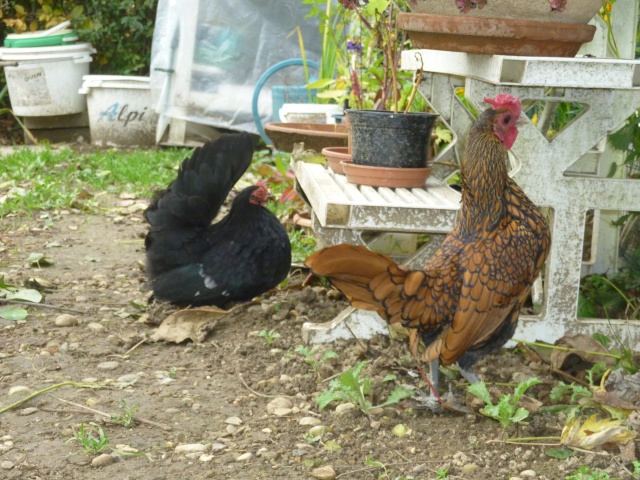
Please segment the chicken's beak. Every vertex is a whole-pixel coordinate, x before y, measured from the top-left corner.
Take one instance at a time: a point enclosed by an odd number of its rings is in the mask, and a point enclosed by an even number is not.
[[[528,123],[529,119],[524,113],[520,115],[520,116],[516,122],[516,125],[524,125],[524,124]]]

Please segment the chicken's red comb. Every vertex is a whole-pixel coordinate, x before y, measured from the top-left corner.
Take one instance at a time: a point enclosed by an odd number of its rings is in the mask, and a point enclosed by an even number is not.
[[[256,186],[260,187],[266,190],[266,191],[270,191],[269,190],[265,182],[261,181],[257,181],[259,182],[256,182]]]
[[[502,93],[497,95],[494,99],[490,98],[484,98],[485,102],[490,104],[494,109],[509,109],[513,110],[515,115],[520,116],[522,108],[519,98],[513,96],[505,93]]]

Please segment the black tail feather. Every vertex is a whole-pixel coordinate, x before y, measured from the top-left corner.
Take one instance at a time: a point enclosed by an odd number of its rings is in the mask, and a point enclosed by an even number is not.
[[[215,217],[233,186],[250,165],[253,152],[253,142],[250,135],[246,133],[224,135],[214,142],[209,142],[195,150],[191,157],[183,161],[176,179],[164,190],[158,193],[145,213],[145,218],[151,226],[151,230],[173,229],[183,227],[207,227]]]
[[[144,214],[150,228],[145,240],[147,267],[147,274],[152,278],[164,272],[198,261],[209,246],[204,233],[218,213],[230,190],[250,165],[253,153],[253,141],[248,133],[224,135],[214,142],[209,142],[195,150],[191,157],[182,162],[176,179],[164,190],[156,194],[151,204]]]

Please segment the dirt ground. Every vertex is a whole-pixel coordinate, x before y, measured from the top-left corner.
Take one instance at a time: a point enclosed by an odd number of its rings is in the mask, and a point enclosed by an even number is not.
[[[0,409],[32,393],[62,382],[111,382],[107,388],[81,388],[72,385],[56,388],[0,415],[0,478],[15,479],[281,479],[337,478],[348,479],[433,479],[446,468],[450,479],[563,479],[581,465],[605,469],[614,477],[629,478],[615,454],[583,454],[561,461],[545,456],[545,447],[501,443],[503,433],[498,423],[478,414],[434,413],[418,409],[411,399],[366,415],[356,409],[335,411],[335,403],[320,411],[313,399],[328,386],[330,378],[366,359],[365,373],[373,379],[373,403],[381,403],[397,383],[408,383],[426,389],[403,342],[380,336],[369,341],[348,340],[321,346],[317,356],[330,349],[338,354],[316,373],[294,349],[303,343],[301,327],[305,321],[320,322],[331,320],[347,303],[319,285],[297,288],[305,273],[293,274],[292,287],[246,305],[220,321],[199,344],[188,341],[178,344],[147,340],[173,308],[146,303],[150,293],[143,290],[144,222],[137,202],[110,198],[102,203],[110,206],[101,216],[74,211],[36,213],[33,219],[4,217],[0,234],[0,275],[12,285],[48,281],[53,285],[42,302],[73,311],[29,307],[29,316],[23,321],[0,320]],[[545,382],[530,392],[547,403],[549,390],[557,381],[543,364],[529,364],[521,354],[503,350],[485,359],[477,368],[482,379],[493,382],[516,382],[534,375]],[[563,422],[561,418],[537,412],[520,431],[509,430],[511,437],[559,436]],[[86,453],[72,437],[83,422],[102,425],[109,444],[100,454]],[[131,428],[112,422],[107,416],[125,413],[123,402],[135,411]],[[45,253],[55,264],[41,268],[30,267],[25,259],[33,252]],[[321,438],[309,442],[304,436],[315,424],[327,427]],[[270,346],[256,333],[264,329],[277,331],[281,335]],[[405,424],[409,432],[400,438],[391,432],[396,424]],[[383,376],[394,373],[398,380],[382,384]],[[279,411],[267,406],[279,396]],[[464,399],[464,389],[453,387]],[[367,465],[367,458],[381,464]]]

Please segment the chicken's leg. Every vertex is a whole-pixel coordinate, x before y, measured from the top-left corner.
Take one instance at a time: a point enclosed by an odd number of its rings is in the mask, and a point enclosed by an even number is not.
[[[459,365],[461,375],[470,383],[472,384],[476,383],[480,381],[476,374],[474,373],[472,369],[465,369],[463,368]]]

